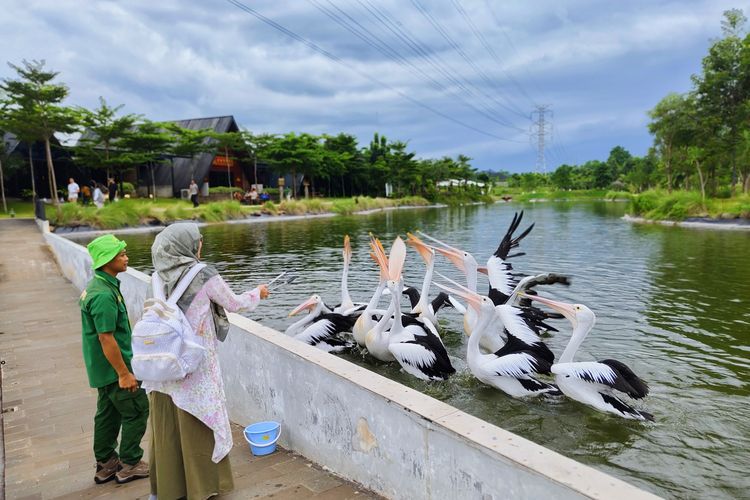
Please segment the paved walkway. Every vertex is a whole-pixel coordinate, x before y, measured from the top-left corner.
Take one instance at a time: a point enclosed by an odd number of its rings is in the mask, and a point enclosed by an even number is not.
[[[88,387],[81,354],[80,315],[77,304],[78,292],[60,273],[35,224],[27,220],[0,220],[0,339],[2,423],[0,437],[4,434],[4,451],[0,445],[0,486],[4,468],[5,486],[0,495],[10,499],[85,498],[148,498],[148,481],[142,479],[122,486],[112,482],[102,485],[93,484],[92,422],[95,406],[95,391]],[[252,457],[238,425],[234,427],[235,445],[231,453],[236,490],[223,498],[324,499],[362,499],[378,497],[326,472],[298,455],[282,450],[265,457]],[[148,432],[142,446],[147,450]]]

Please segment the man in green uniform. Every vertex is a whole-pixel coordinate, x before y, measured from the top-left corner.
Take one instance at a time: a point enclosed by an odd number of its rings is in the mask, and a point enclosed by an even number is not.
[[[149,410],[147,396],[134,377],[131,366],[132,351],[131,344],[131,329],[124,300],[120,290],[120,282],[115,276],[127,269],[128,259],[125,250],[126,243],[111,235],[104,235],[92,241],[87,248],[93,260],[94,276],[81,296],[82,334],[83,356],[90,385],[98,390],[97,410],[94,419],[94,452],[97,463],[95,478],[95,483],[103,483],[115,479],[119,484],[148,476],[148,465],[141,460],[143,453],[140,443],[146,429]],[[116,451],[118,434],[122,428],[119,457]]]

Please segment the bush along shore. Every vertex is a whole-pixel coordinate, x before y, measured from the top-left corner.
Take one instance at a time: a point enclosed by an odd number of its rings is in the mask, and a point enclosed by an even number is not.
[[[694,219],[706,221],[721,221],[741,219],[745,222],[750,220],[750,195],[742,195],[729,198],[703,198],[700,192],[682,191],[674,191],[670,193],[659,190],[652,190],[636,195],[632,195],[629,210],[630,215],[654,221],[673,221],[677,222]]]
[[[93,206],[85,206],[70,203],[64,204],[59,217],[52,211],[48,211],[50,225],[56,229],[63,228],[70,230],[102,230],[164,225],[181,220],[192,220],[213,223],[265,215],[311,215],[329,213],[345,215],[366,211],[408,206],[413,207],[426,206],[431,204],[427,199],[415,196],[395,199],[383,198],[358,197],[339,199],[323,199],[287,200],[277,203],[269,201],[261,205],[249,206],[230,200],[205,203],[196,208],[183,201],[167,199],[154,201],[148,200],[127,199],[106,205],[101,210]]]

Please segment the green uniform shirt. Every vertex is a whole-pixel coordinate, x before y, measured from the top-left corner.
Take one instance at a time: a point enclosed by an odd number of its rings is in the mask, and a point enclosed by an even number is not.
[[[116,278],[103,271],[95,270],[94,278],[90,281],[86,289],[81,295],[79,302],[82,320],[82,340],[83,356],[91,388],[99,388],[118,381],[119,377],[104,355],[98,336],[101,333],[113,333],[127,367],[132,373],[131,362],[132,357],[131,336],[131,329],[124,300],[120,291],[120,281]]]

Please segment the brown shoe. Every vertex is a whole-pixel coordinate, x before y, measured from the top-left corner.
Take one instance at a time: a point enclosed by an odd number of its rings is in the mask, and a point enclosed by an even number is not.
[[[115,478],[116,474],[120,468],[121,464],[118,455],[114,455],[104,462],[97,462],[96,467],[96,471],[94,479],[97,484],[105,483]]]
[[[135,480],[149,477],[149,465],[142,460],[133,465],[122,463],[122,467],[116,474],[116,483],[121,484]]]

